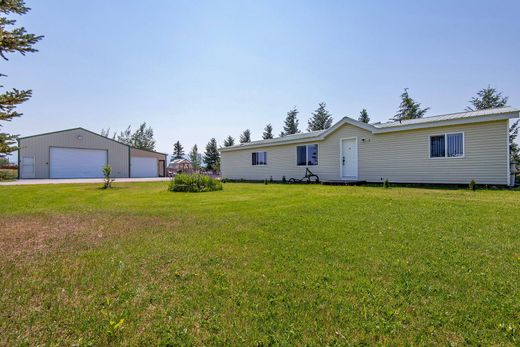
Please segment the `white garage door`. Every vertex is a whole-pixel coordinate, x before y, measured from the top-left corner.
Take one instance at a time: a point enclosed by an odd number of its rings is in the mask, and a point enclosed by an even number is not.
[[[157,159],[148,157],[131,157],[131,177],[158,177],[158,172]]]
[[[50,178],[94,178],[103,177],[102,171],[102,167],[107,164],[107,150],[102,150],[69,148],[68,148],[50,147]]]

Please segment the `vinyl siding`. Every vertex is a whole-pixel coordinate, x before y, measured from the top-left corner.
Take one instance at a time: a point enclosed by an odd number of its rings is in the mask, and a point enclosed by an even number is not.
[[[161,153],[149,151],[147,151],[135,148],[131,148],[130,153],[131,157],[149,157],[156,158],[157,160],[157,176],[163,175],[164,177],[164,167],[166,164],[166,155]],[[164,160],[164,165],[161,165],[160,160]]]
[[[309,167],[312,172],[318,174],[322,180],[340,180],[340,139],[354,137],[358,138],[358,179],[373,182],[380,182],[385,179],[398,183],[443,183],[466,184],[473,179],[480,184],[488,184],[507,185],[508,153],[507,146],[508,124],[507,120],[441,127],[379,134],[375,134],[351,125],[344,125],[321,141],[309,141],[304,143],[317,143],[319,147],[319,165]],[[222,152],[222,174],[223,178],[260,180],[271,177],[275,180],[280,180],[284,176],[288,179],[292,177],[301,178],[305,172],[305,167],[296,166],[296,144],[290,144]],[[464,158],[429,158],[429,135],[464,131]],[[267,166],[251,166],[251,155],[252,151],[267,151]]]
[[[61,147],[91,149],[100,149],[108,151],[108,164],[112,166],[112,176],[118,178],[129,176],[129,147],[111,140],[81,129],[73,129],[65,131],[40,135],[26,138],[21,138],[19,143],[20,147],[20,165],[22,165],[22,158],[25,156],[30,156],[35,158],[35,178],[49,178],[49,163],[50,147]],[[77,138],[81,135],[81,139]]]

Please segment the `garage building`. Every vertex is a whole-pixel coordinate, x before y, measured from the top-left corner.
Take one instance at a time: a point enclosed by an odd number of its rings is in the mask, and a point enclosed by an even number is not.
[[[102,178],[102,167],[107,164],[112,167],[112,176],[116,178],[139,177],[163,177],[165,173],[165,165],[168,154],[134,148],[130,146],[82,128],[74,128],[65,130],[19,138],[19,149],[18,153],[19,169],[19,178],[25,179],[36,178],[44,179],[49,178]]]

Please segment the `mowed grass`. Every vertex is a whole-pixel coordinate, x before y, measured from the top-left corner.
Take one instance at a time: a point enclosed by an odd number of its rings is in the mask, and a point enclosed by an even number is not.
[[[116,183],[114,190],[99,190],[97,185],[59,185],[0,187],[2,206],[0,213],[0,345],[104,345],[108,344],[143,345],[342,345],[346,344],[415,345],[461,345],[466,344],[519,345],[520,337],[520,192],[364,187],[307,186],[303,185],[224,184],[224,191],[192,194],[166,192],[167,183]]]

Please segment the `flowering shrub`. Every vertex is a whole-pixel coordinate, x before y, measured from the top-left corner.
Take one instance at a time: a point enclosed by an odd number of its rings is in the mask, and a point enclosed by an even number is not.
[[[170,181],[168,190],[178,192],[202,192],[222,190],[224,185],[218,180],[202,174],[178,174]]]

